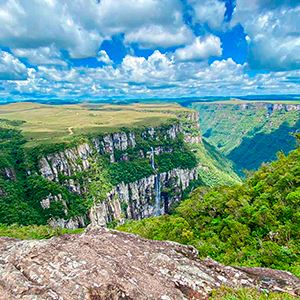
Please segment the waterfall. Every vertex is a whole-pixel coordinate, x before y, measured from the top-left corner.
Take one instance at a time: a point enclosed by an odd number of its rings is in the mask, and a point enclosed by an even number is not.
[[[151,149],[150,161],[152,169],[155,170],[155,165],[154,150],[152,146]]]
[[[155,209],[155,215],[158,216],[159,216],[161,212],[160,208],[161,200],[161,195],[160,178],[160,174],[158,173],[155,178]]]
[[[155,177],[155,215],[158,216],[159,216],[161,212],[160,208],[161,202],[161,192],[160,179],[160,175],[158,172]],[[156,170],[155,165],[155,161],[154,150],[152,146],[151,149],[151,155],[150,159],[151,167],[152,167],[155,172]]]

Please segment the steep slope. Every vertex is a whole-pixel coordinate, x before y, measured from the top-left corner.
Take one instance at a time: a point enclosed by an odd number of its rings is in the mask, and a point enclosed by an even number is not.
[[[215,179],[224,175],[216,165],[201,172],[198,165],[202,158],[193,152],[193,148],[201,148],[201,153],[207,155],[206,149],[202,145],[197,113],[177,106],[134,106],[99,107],[95,106],[89,107],[70,106],[57,108],[28,106],[19,108],[15,104],[10,111],[5,107],[3,116],[12,119],[19,116],[20,121],[2,120],[0,145],[3,149],[0,168],[0,206],[1,210],[0,223],[9,224],[49,224],[55,227],[75,228],[84,227],[91,222],[95,224],[110,225],[122,222],[126,219],[140,219],[151,216],[167,213],[173,205],[179,202],[190,189],[206,181],[201,178],[204,173],[209,180],[211,174]],[[108,115],[120,122],[119,117],[123,115],[123,108],[127,114],[132,110],[138,117],[136,127],[129,123],[128,127],[102,128],[100,120]],[[43,134],[37,130],[41,120],[40,113],[45,113],[50,120],[42,123],[42,132],[49,130],[43,141]],[[93,120],[89,122],[86,128],[76,128],[76,123],[84,122],[91,113]],[[77,120],[60,120],[60,116],[68,115],[68,113],[76,115]],[[227,181],[234,181],[238,179],[232,171],[225,177]],[[71,129],[66,138],[60,130]],[[147,126],[140,125],[143,119]],[[158,108],[160,118],[157,120]],[[209,162],[212,166],[212,157]],[[149,117],[155,116],[154,120]]]
[[[262,162],[268,162],[274,160],[278,151],[282,151],[286,154],[295,147],[295,139],[291,134],[300,129],[300,104],[294,103],[287,104],[283,103],[234,101],[229,101],[225,102],[195,103],[191,106],[200,112],[200,124],[203,134],[207,141],[213,145],[236,164],[239,170],[246,169],[256,169],[260,166]]]
[[[129,222],[117,228],[130,232],[140,234],[144,237],[161,240],[165,239],[193,245],[199,250],[200,255],[204,257],[208,255],[221,262],[229,264],[270,267],[275,268],[288,269],[300,275],[300,243],[300,147],[286,156],[281,154],[278,160],[261,168],[242,184],[236,186],[207,189],[202,188],[195,190],[189,199],[181,203],[174,215],[147,219],[136,222]]]
[[[19,241],[0,237],[0,259],[1,263],[0,282],[0,299],[6,300],[27,299],[68,299],[73,300],[130,299],[175,299],[207,299],[213,290],[225,286],[234,288],[245,287],[251,287],[268,293],[274,291],[286,292],[285,296],[292,300],[299,292],[296,287],[300,284],[299,279],[286,272],[257,268],[242,268],[226,267],[217,263],[211,259],[199,260],[197,252],[193,247],[180,245],[176,243],[153,241],[142,239],[134,235],[103,229],[89,229],[86,233],[79,235],[66,235],[48,240],[36,241]]]
[[[234,171],[234,166],[232,162],[225,156],[220,153],[217,149],[206,141],[206,139],[202,139],[203,143],[193,146],[193,150],[199,162],[198,166],[198,170],[199,176],[204,185],[208,186],[229,185],[235,184],[242,181],[239,177]]]

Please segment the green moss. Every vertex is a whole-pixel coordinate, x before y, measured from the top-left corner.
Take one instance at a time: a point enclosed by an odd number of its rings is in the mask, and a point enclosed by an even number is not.
[[[211,300],[291,300],[295,299],[295,300],[299,297],[288,295],[290,294],[284,293],[280,293],[264,291],[258,291],[257,289],[251,288],[234,289],[230,288],[223,287],[219,289],[212,292],[210,297],[208,298]]]
[[[28,226],[22,226],[14,225],[8,226],[0,225],[0,236],[2,236],[20,239],[47,239],[55,236],[59,236],[65,234],[75,234],[82,233],[84,229],[76,229],[76,230],[57,228],[52,228],[48,226],[38,226],[34,225]]]

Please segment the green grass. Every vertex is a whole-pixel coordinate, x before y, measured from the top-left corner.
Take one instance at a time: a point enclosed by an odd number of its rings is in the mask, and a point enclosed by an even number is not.
[[[113,132],[121,128],[143,127],[158,126],[167,121],[175,117],[175,114],[187,110],[175,104],[167,105],[162,104],[152,105],[141,104],[129,105],[54,105],[46,105],[30,103],[17,103],[0,106],[0,119],[15,120],[20,120],[25,122],[19,126],[22,131],[27,141],[26,146],[29,147],[47,143],[59,143],[70,140],[72,137],[87,134]]]
[[[294,300],[299,299],[298,297],[289,295],[290,294],[284,293],[280,293],[272,292],[270,293],[266,291],[258,291],[257,289],[251,288],[243,288],[235,290],[235,289],[223,287],[221,288],[213,291],[209,299],[212,300]]]
[[[0,225],[0,236],[21,239],[46,239],[50,238],[54,236],[57,236],[65,234],[78,234],[83,232],[83,229],[76,229],[74,230],[70,229],[54,228],[47,226],[40,226],[34,225],[26,226],[12,225],[10,226]]]

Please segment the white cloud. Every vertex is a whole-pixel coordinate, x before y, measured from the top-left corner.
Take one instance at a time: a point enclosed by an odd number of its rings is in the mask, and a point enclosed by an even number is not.
[[[110,58],[106,51],[104,50],[100,50],[98,53],[98,58],[97,56],[98,61],[103,62],[105,64],[109,65],[113,63],[113,62]]]
[[[75,1],[66,2],[54,0],[52,1],[44,1],[34,0],[28,1],[10,0],[0,2],[0,21],[1,25],[0,38],[0,43],[12,48],[34,48],[55,46],[58,49],[67,49],[72,57],[85,57],[95,55],[98,47],[102,40],[102,36],[94,30],[93,26],[89,27],[80,19],[81,12],[77,11],[78,15],[73,15],[70,7]],[[85,10],[89,5],[91,8],[96,5],[94,1],[89,0],[85,1],[81,0],[76,2],[81,5],[78,9]]]
[[[139,43],[143,47],[150,48],[154,48],[158,46],[165,47],[180,46],[190,42],[194,36],[191,30],[187,26],[183,25],[178,28],[167,28],[160,26],[155,25],[153,26],[143,27],[134,32],[131,32],[125,35],[125,42],[130,43]]]
[[[0,80],[22,80],[27,78],[27,69],[25,65],[19,60],[11,54],[7,52],[3,51],[0,50]]]
[[[215,36],[211,35],[202,38],[200,37],[195,38],[192,44],[188,45],[183,48],[180,48],[175,51],[175,57],[180,61],[181,61],[204,60],[212,56],[220,56],[222,53],[221,42],[219,38]]]
[[[51,47],[43,47],[30,49],[22,48],[16,49],[12,49],[13,54],[17,56],[17,57],[26,58],[31,64],[46,65],[67,65],[67,64],[63,59],[61,53],[53,46],[49,46]]]
[[[165,55],[156,50],[153,54],[146,59],[143,57],[137,57],[128,55],[124,58],[122,63],[120,67],[120,71],[124,78],[128,78],[129,81],[138,83],[143,82],[151,82],[163,80],[165,81],[167,77],[170,82],[174,76],[174,65],[172,60]]]
[[[220,29],[223,23],[224,17],[226,11],[225,2],[217,0],[204,0],[200,1],[196,0],[189,0],[189,4],[193,7],[194,11],[194,17],[196,22],[201,23],[205,23],[209,25],[212,29]]]
[[[224,25],[225,2],[218,0],[186,0],[192,8],[192,21],[187,25],[183,17],[183,13],[189,13],[181,0],[80,0],[72,1],[50,0],[0,0],[0,44],[14,54],[0,51],[0,79],[8,79],[0,81],[0,96],[7,95],[14,97],[33,97],[37,95],[47,97],[67,98],[132,97],[162,97],[219,94],[299,92],[299,72],[284,70],[300,68],[299,1],[280,0],[276,1],[266,0],[237,0],[237,5],[232,24],[240,23],[244,26],[249,52],[249,66],[253,68],[271,68],[274,72],[252,76],[247,76],[248,64],[238,64],[231,59],[216,61],[209,65],[208,58],[221,56],[222,50],[221,40],[210,32],[228,29]],[[102,41],[111,39],[116,34],[124,38],[125,47],[131,54],[127,53],[121,63],[113,62],[105,50],[99,51]],[[100,68],[72,67],[71,58],[93,57],[104,63]],[[156,50],[148,57],[138,57],[133,54],[136,47]],[[196,37],[192,31],[194,25],[204,37]],[[35,65],[35,69],[26,67],[22,61]],[[169,54],[155,49],[170,48]]]
[[[299,1],[276,1],[277,5],[268,0],[255,0],[250,2],[246,0],[237,0],[233,21],[233,25],[241,23],[248,37],[247,39],[249,46],[249,62],[252,68],[264,68],[276,70],[281,70],[296,69],[300,68],[300,29],[299,25],[300,7]]]
[[[183,22],[181,1],[177,0],[124,0],[120,1],[110,0],[86,0],[66,1],[54,0],[48,1],[32,0],[28,1],[14,0],[0,1],[0,22],[1,26],[0,37],[0,43],[8,47],[18,49],[32,49],[36,48],[45,49],[52,46],[59,50],[64,49],[68,51],[71,57],[78,58],[96,56],[99,47],[104,39],[109,39],[115,34],[124,34],[127,42],[135,42],[152,47],[163,46],[174,46],[183,44],[192,34]],[[152,36],[160,33],[162,38]]]
[[[116,97],[132,98],[163,97],[178,97],[192,95],[196,96],[211,95],[221,95],[266,94],[287,92],[292,93],[297,93],[300,79],[300,71],[280,72],[273,72],[269,74],[259,74],[253,77],[247,76],[247,64],[238,64],[231,59],[215,61],[210,65],[204,62],[180,62],[158,51],[154,51],[148,58],[127,55],[119,66],[106,65],[96,68],[89,68],[81,67],[64,69],[53,66],[41,66],[36,70],[30,70],[27,80],[21,81],[1,81],[0,86],[1,94],[13,92],[15,99],[18,93],[23,97],[33,98],[35,94],[43,95],[48,98],[67,99],[96,99]]]

